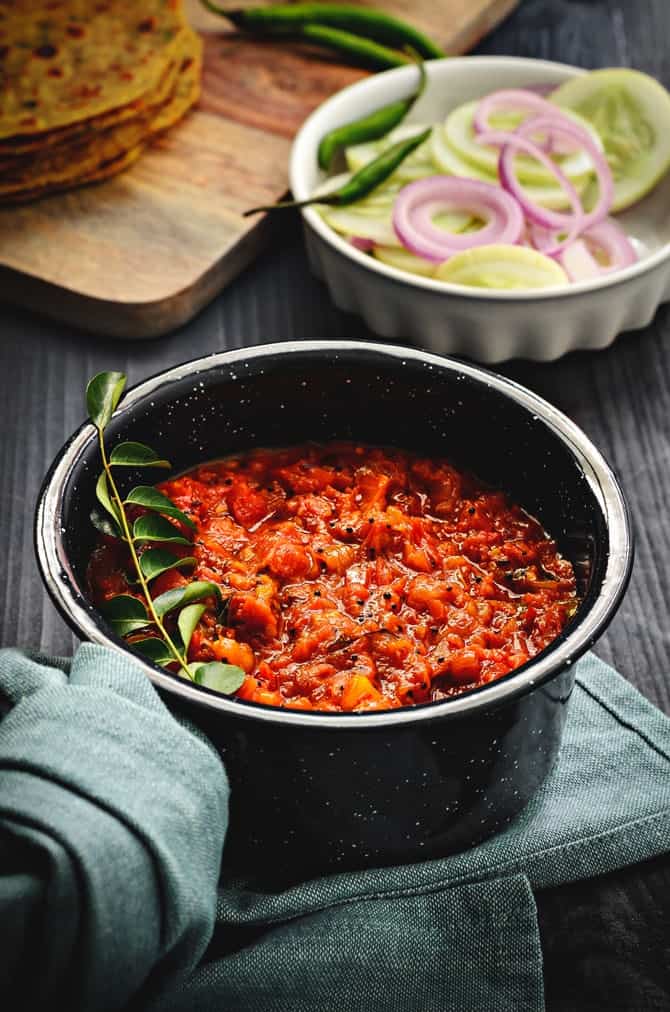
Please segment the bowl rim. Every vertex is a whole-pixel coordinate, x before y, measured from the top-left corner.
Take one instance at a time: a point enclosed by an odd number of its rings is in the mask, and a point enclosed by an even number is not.
[[[597,278],[544,289],[489,290],[451,283],[402,271],[370,256],[354,247],[328,226],[314,207],[300,208],[304,222],[338,252],[366,269],[411,288],[416,288],[437,294],[456,296],[474,301],[523,303],[576,297],[615,288],[646,274],[670,260],[670,241],[649,256],[625,268]],[[316,159],[317,144],[324,131],[320,125],[323,116],[348,102],[351,95],[359,91],[382,92],[390,80],[399,80],[413,72],[415,67],[407,66],[380,72],[345,87],[317,107],[304,122],[293,141],[289,163],[289,182],[295,200],[303,200],[312,196],[305,179],[307,159]],[[526,57],[477,55],[431,60],[426,66],[428,77],[426,90],[430,90],[433,67],[439,73],[457,72],[467,66],[512,67],[516,65],[561,73],[567,78],[589,72],[570,64]]]
[[[322,354],[337,361],[338,355],[361,351],[395,363],[400,367],[409,358],[428,367],[457,372],[506,396],[540,419],[566,447],[582,471],[601,508],[608,535],[608,550],[601,588],[589,611],[575,627],[566,631],[537,656],[502,679],[448,700],[410,707],[365,713],[306,712],[248,702],[220,695],[161,670],[128,649],[124,641],[101,627],[102,617],[79,590],[62,543],[61,495],[84,449],[98,437],[94,426],[86,420],[61,447],[44,479],[37,502],[34,526],[34,547],[41,576],[52,601],[74,632],[91,642],[115,648],[141,665],[155,687],[181,700],[239,718],[314,729],[353,730],[386,726],[391,722],[399,726],[455,718],[497,707],[531,691],[577,660],[600,636],[619,606],[630,577],[634,552],[633,534],[629,506],[614,472],[584,432],[557,408],[523,386],[478,365],[408,347],[361,341],[308,340],[270,343],[207,355],[161,371],[129,388],[114,415],[118,417],[162,386],[221,367],[242,365],[250,359],[298,356],[305,353]]]

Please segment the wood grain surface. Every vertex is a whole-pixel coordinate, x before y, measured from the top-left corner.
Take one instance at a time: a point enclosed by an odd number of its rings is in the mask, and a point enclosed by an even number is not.
[[[288,42],[258,41],[233,33],[224,19],[208,14],[197,0],[185,0],[189,18],[206,38],[202,99],[184,121],[159,138],[132,168],[107,182],[44,199],[22,207],[0,209],[0,292],[19,304],[38,305],[50,315],[83,327],[126,338],[150,337],[167,332],[189,320],[256,256],[267,240],[269,228],[263,216],[243,218],[241,212],[251,206],[275,202],[287,191],[290,141],[307,115],[330,95],[364,75],[364,71],[338,62],[326,53]],[[465,52],[515,6],[517,0],[422,0],[410,6],[392,1],[382,6],[416,22],[453,52]]]

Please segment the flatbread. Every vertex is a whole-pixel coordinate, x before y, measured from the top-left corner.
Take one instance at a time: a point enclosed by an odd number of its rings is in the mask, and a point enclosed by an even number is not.
[[[185,24],[179,0],[107,0],[3,0],[0,4],[0,139],[50,131],[124,107],[142,98],[155,87],[178,44],[179,36]]]
[[[156,128],[152,125],[159,118],[169,125],[179,119],[192,103],[190,98],[193,73],[200,74],[202,45],[198,36],[189,29],[183,32],[184,47],[179,56],[171,93],[159,104],[144,110],[143,114],[102,131],[89,130],[73,142],[45,149],[19,158],[0,160],[0,193],[6,194],[22,188],[48,185],[93,171],[100,162],[106,162],[141,143],[155,130],[166,128],[160,125]]]
[[[68,146],[49,152],[49,160],[42,164],[40,174],[28,165],[22,175],[7,173],[0,177],[0,203],[14,203],[27,201],[85,183],[103,179],[123,170],[135,161],[148,141],[177,122],[199,97],[202,62],[202,43],[199,37],[189,29],[186,45],[180,64],[172,95],[149,116],[140,117],[93,136],[84,144]]]
[[[180,51],[184,44],[184,35],[188,29],[181,29],[178,42],[179,47],[166,65],[156,86],[134,101],[118,108],[99,115],[82,120],[64,127],[35,134],[21,134],[0,140],[0,159],[4,162],[11,158],[17,158],[63,144],[76,143],[92,133],[103,130],[151,111],[171,97],[180,67],[181,56]]]
[[[107,164],[99,166],[96,170],[79,178],[76,183],[77,187],[83,185],[105,180],[123,171],[137,161],[144,149],[144,145],[138,145],[137,147],[126,152]],[[73,183],[65,183],[60,185],[33,188],[16,195],[7,198],[0,195],[0,205],[7,204],[27,203],[46,196],[72,188]]]
[[[195,43],[182,61],[173,96],[171,101],[161,107],[156,116],[151,119],[149,127],[151,135],[161,133],[172,126],[181,119],[191,106],[195,104],[200,96],[203,48],[201,39],[193,33]]]

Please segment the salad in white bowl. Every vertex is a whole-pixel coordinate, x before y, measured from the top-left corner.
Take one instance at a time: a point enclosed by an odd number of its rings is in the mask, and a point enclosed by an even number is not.
[[[488,362],[510,357],[553,358],[574,347],[605,347],[620,330],[646,325],[660,302],[670,297],[670,94],[657,82],[643,73],[621,68],[588,72],[542,61],[496,57],[469,57],[428,62],[426,91],[417,96],[417,67],[408,67],[373,76],[332,97],[307,120],[294,143],[290,179],[295,199],[314,204],[303,209],[311,266],[326,280],[338,306],[361,313],[372,329],[386,336],[412,337],[440,351],[456,351]],[[347,126],[404,100],[410,108],[403,121],[385,135],[362,143],[327,145],[330,170],[324,173],[324,140],[347,137]],[[544,324],[539,335],[538,300],[543,304]],[[403,156],[389,173],[393,152]],[[402,292],[388,282],[405,280]],[[350,199],[361,181],[363,191]]]
[[[349,171],[322,188],[327,193],[336,193],[365,169],[380,163],[379,156],[396,144],[430,130],[426,139],[405,157],[395,170],[359,201],[323,206],[322,217],[337,232],[348,237],[354,245],[396,268],[461,284],[500,289],[543,288],[590,279],[629,266],[639,258],[632,242],[614,216],[645,196],[670,168],[670,95],[656,80],[634,70],[614,69],[591,72],[555,87],[541,83],[530,87],[497,89],[482,98],[457,105],[441,123],[400,125],[380,139],[344,148]]]

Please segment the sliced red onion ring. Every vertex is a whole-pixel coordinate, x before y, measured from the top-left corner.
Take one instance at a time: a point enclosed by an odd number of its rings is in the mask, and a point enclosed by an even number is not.
[[[530,235],[528,226],[527,225],[518,241],[518,245],[528,248],[533,249],[537,249]]]
[[[516,244],[524,228],[524,217],[518,202],[509,194],[496,185],[460,177],[434,176],[412,182],[402,189],[395,200],[392,219],[395,232],[407,250],[434,262],[443,262],[456,252],[478,246],[494,243]],[[432,220],[437,213],[449,210],[467,211],[485,221],[484,226],[476,232],[461,234],[449,233],[435,225]]]
[[[357,236],[350,236],[349,239],[350,244],[357,249],[364,252],[370,252],[374,247],[374,241],[368,238]]]
[[[479,139],[484,143],[498,142],[503,144],[499,161],[499,175],[502,186],[515,197],[529,221],[546,227],[546,216],[560,217],[562,230],[567,232],[566,237],[560,241],[552,235],[553,243],[542,250],[546,255],[554,256],[577,238],[583,228],[584,212],[579,196],[573,185],[561,170],[537,144],[515,133],[495,132],[480,135]],[[513,161],[514,149],[524,151],[542,163],[555,177],[559,184],[564,190],[572,208],[572,215],[561,214],[547,210],[529,199],[515,175]]]
[[[559,118],[570,123],[572,122],[561,109],[542,97],[554,89],[553,85],[547,86],[537,85],[532,88],[522,89],[505,89],[494,92],[483,98],[475,110],[473,125],[475,133],[483,133],[498,130],[489,123],[490,115],[496,111],[530,112],[536,116],[549,116],[553,119]],[[575,142],[561,144],[551,133],[547,141],[537,144],[544,150],[563,155],[569,154],[575,150]]]
[[[568,137],[578,142],[591,158],[597,177],[599,189],[599,197],[595,208],[585,216],[582,227],[586,228],[604,219],[607,215],[613,199],[613,183],[611,171],[604,155],[587,131],[561,116],[554,119],[550,117],[540,117],[523,122],[513,134],[508,135],[509,143],[501,152],[499,171],[502,184],[519,199],[530,218],[545,227],[567,229],[572,223],[568,215],[543,208],[529,201],[517,180],[513,170],[512,138],[520,137],[526,140],[528,134],[551,132]],[[540,152],[539,160],[552,171],[561,184],[566,177],[556,165],[548,159],[544,152]]]
[[[559,86],[554,83],[539,82],[525,86],[524,90],[530,91],[544,97],[551,94]]]
[[[583,238],[579,238],[562,251],[558,259],[572,282],[588,280],[599,276],[602,272],[598,263],[589,250]]]
[[[618,223],[611,219],[607,218],[588,229],[583,236],[587,243],[596,247],[605,253],[609,261],[607,265],[601,268],[607,272],[621,269],[637,262],[639,258],[637,253],[629,238]]]
[[[588,255],[597,268],[596,275],[592,274],[583,251],[572,255],[570,249],[566,249],[560,259],[571,279],[576,281],[622,269],[636,262],[638,257],[633,245],[618,223],[609,218],[583,231],[580,240],[583,244]],[[535,226],[531,226],[531,237],[535,248],[542,253],[556,241],[555,235]],[[594,248],[604,254],[608,260],[606,264],[599,263],[591,252]],[[573,277],[573,272],[580,275]]]
[[[563,119],[567,119],[558,107],[553,105],[540,95],[530,90],[522,89],[504,89],[490,94],[483,98],[475,110],[473,124],[476,133],[497,132],[497,128],[491,126],[489,122],[490,115],[496,111],[530,112],[538,116],[559,116]]]
[[[499,177],[504,188],[514,195],[521,205],[527,218],[545,228],[566,230],[567,236],[563,241],[544,251],[548,255],[556,255],[578,236],[581,231],[599,222],[607,215],[613,199],[613,182],[611,172],[604,156],[588,133],[578,125],[560,118],[538,117],[521,124],[514,133],[479,134],[479,140],[483,143],[492,143],[491,137],[506,137],[506,142],[502,148],[499,163]],[[538,145],[528,139],[525,134],[556,133],[578,141],[592,159],[599,185],[599,197],[595,208],[586,215],[575,189],[561,170]],[[519,149],[531,154],[553,174],[566,193],[573,209],[572,215],[549,210],[531,201],[525,193],[514,172],[514,152]]]

